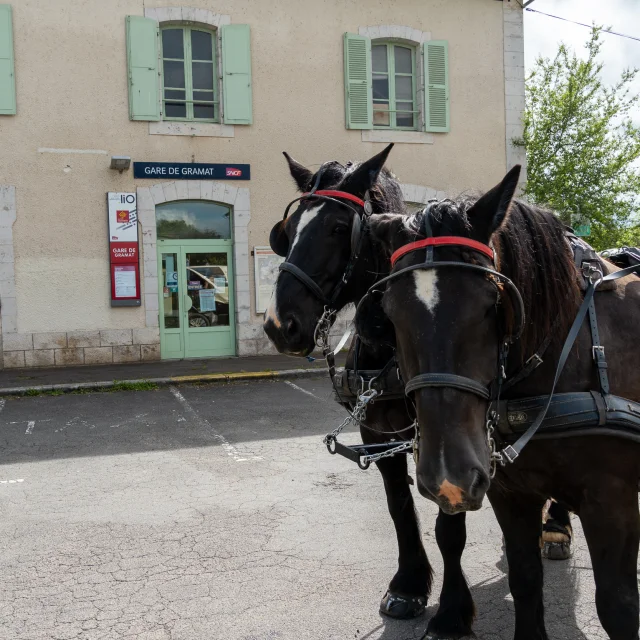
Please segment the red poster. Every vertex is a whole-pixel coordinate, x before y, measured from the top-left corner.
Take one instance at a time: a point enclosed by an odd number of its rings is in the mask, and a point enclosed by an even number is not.
[[[138,242],[116,242],[112,241],[110,244],[111,258],[111,263],[138,263]]]

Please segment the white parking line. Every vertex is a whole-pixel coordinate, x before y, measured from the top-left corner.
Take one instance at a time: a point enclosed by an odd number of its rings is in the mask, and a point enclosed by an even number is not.
[[[305,394],[315,398],[319,400],[323,400],[317,396],[311,392],[310,392],[291,382],[285,379],[284,383],[293,388]]]
[[[27,428],[25,432],[26,435],[28,435],[32,433],[35,426],[35,421],[28,421]]]
[[[223,449],[226,451],[227,455],[237,462],[243,462],[251,460],[262,460],[263,458],[259,456],[244,456],[220,434],[216,433],[210,423],[204,418],[200,416],[176,387],[170,386],[169,389],[172,394],[184,408],[186,411],[199,426],[207,429],[212,434],[215,439],[219,441]]]
[[[2,399],[0,399],[0,413],[3,410],[6,403],[6,400]]]

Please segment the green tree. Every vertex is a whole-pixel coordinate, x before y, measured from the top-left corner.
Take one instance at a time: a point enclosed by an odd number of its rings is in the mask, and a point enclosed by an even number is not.
[[[603,84],[600,73],[604,65],[599,59],[601,44],[601,28],[594,27],[586,46],[587,56],[584,60],[562,43],[554,59],[539,57],[526,82],[526,101],[523,138],[513,142],[526,149],[528,165],[528,179],[523,193],[529,201],[551,207],[568,225],[580,220],[590,223],[591,235],[587,240],[598,249],[626,245],[640,245],[640,163],[636,162],[640,157],[640,127],[634,125],[630,116],[640,97],[632,92],[631,86],[638,69],[625,70],[616,84],[609,87]]]

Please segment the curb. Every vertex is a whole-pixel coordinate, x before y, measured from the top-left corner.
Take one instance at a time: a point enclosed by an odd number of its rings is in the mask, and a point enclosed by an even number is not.
[[[123,384],[132,384],[149,383],[161,386],[176,385],[203,382],[223,384],[248,380],[265,379],[269,380],[318,376],[326,373],[324,366],[305,369],[294,369],[274,371],[242,372],[194,375],[153,378],[104,381],[25,386],[21,387],[0,388],[0,396],[22,396],[33,393],[54,391],[69,392],[80,390],[88,390],[107,389],[119,386]]]

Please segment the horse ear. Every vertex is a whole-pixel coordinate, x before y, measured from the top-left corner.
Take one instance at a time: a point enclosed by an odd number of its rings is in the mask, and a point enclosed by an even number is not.
[[[295,160],[286,152],[282,152],[288,164],[290,172],[300,192],[305,192],[309,190],[313,174],[311,171]]]
[[[394,145],[392,142],[382,151],[357,167],[352,174],[348,176],[343,186],[347,190],[357,196],[363,197],[366,191],[372,188],[377,180],[378,176],[384,165],[390,152]]]
[[[269,240],[272,250],[278,255],[287,258],[289,247],[289,241],[284,228],[285,221],[281,220],[275,224],[271,231]]]
[[[482,242],[488,242],[492,235],[503,223],[507,215],[516,190],[521,169],[521,165],[515,165],[506,175],[501,182],[478,199],[468,211],[469,220],[475,233]]]
[[[369,218],[369,231],[374,243],[381,247],[388,257],[398,248],[407,242],[405,235],[406,228],[405,224],[407,217],[401,214],[392,214],[391,213],[374,215]]]

